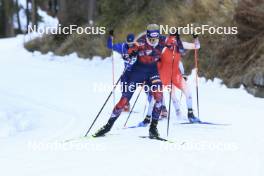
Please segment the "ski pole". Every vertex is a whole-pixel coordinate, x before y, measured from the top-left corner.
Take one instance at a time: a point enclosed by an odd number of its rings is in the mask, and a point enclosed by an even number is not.
[[[112,36],[112,47],[111,51],[112,59],[111,57],[112,63],[112,84],[114,87],[115,79],[115,74],[114,69],[115,71],[114,62],[114,53],[113,49],[114,41],[114,36]],[[115,92],[113,92],[113,103],[115,107]]]
[[[175,52],[176,46],[174,46],[173,51],[172,64],[171,69],[172,67],[171,74],[171,78],[170,87],[171,85],[170,89],[171,88],[170,92],[169,101],[169,109],[168,113],[167,128],[167,138],[169,134],[170,115],[171,109],[172,90],[173,82],[172,83],[173,75],[174,62]]]
[[[143,114],[143,119],[145,116],[146,111],[147,107],[147,100],[145,103]]]
[[[131,113],[132,113],[136,103],[143,89],[144,89],[145,81],[144,82],[141,88],[139,93],[138,94],[134,103],[130,111],[128,116],[124,125],[125,128],[126,126],[126,125],[131,115]]]
[[[107,98],[104,103],[100,110],[96,116],[94,120],[86,133],[84,137],[86,137],[95,123],[101,113],[104,108],[106,104],[109,100],[111,96],[116,88],[121,79],[121,78],[123,75],[123,73],[115,84],[112,90]]]
[[[199,95],[198,80],[198,51],[194,42],[195,48],[195,52],[194,50],[195,54],[195,62],[196,76],[196,93],[197,103],[198,117],[199,119]]]

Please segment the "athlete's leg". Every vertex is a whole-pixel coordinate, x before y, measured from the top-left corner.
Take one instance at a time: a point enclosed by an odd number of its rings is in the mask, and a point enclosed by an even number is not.
[[[151,81],[151,91],[153,96],[155,100],[154,106],[152,112],[152,121],[150,126],[149,133],[150,137],[158,137],[159,135],[157,128],[157,126],[158,122],[162,107],[163,94],[162,89],[162,83],[161,81],[157,70],[153,70],[153,71],[150,76],[149,80]]]
[[[119,101],[115,106],[109,119],[106,125],[105,125],[97,131],[94,135],[96,137],[101,136],[110,131],[113,125],[116,120],[121,114],[124,108],[130,100],[133,94],[136,89],[138,84],[143,82],[145,79],[145,75],[138,70],[138,71],[131,73],[129,82],[127,90],[122,92],[122,96]]]
[[[193,109],[192,102],[192,95],[189,87],[186,81],[184,81],[186,80],[182,78],[181,80],[181,84],[179,88],[181,89],[186,98],[186,104],[188,109]]]
[[[172,100],[176,114],[176,115],[178,118],[181,114],[180,109],[180,105],[178,100],[176,96],[176,88],[173,84],[172,91]]]
[[[155,102],[154,98],[151,93],[148,93],[148,102],[149,104],[147,112],[147,116],[150,116],[151,117],[152,112],[154,105]]]
[[[121,86],[122,96],[126,91],[127,93],[128,86],[129,76],[131,73],[131,71],[127,70],[126,69],[121,77]],[[126,112],[130,111],[130,105],[129,101],[128,101],[124,108],[125,113]]]
[[[192,95],[189,87],[185,80],[185,79],[182,78],[181,90],[182,90],[186,98],[186,103],[188,110],[188,115],[187,113],[188,118],[191,123],[196,123],[200,122],[199,118],[195,117],[193,113],[192,99]]]

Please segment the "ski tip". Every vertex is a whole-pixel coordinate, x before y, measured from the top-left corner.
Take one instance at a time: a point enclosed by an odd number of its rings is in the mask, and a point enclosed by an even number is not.
[[[197,125],[198,124],[199,125],[203,124],[204,125],[215,125],[224,126],[228,126],[232,124],[219,123],[209,122],[201,121],[199,122],[183,122],[178,124],[181,124],[186,125],[190,124]]]
[[[63,143],[74,142],[80,140],[86,139],[93,138],[92,136],[80,136],[82,137],[78,137],[64,140]]]
[[[168,142],[172,142],[166,139],[161,137],[147,136],[138,136],[141,138],[145,138],[146,139],[147,138],[152,140],[156,140]]]
[[[129,126],[123,127],[123,129],[127,129],[140,127],[136,125],[134,126]]]

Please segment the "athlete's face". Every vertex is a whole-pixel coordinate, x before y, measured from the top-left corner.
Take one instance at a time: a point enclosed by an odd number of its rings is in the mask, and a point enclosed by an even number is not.
[[[152,46],[156,46],[158,44],[159,40],[159,38],[158,37],[152,38],[148,37],[147,39],[148,43]]]
[[[146,37],[147,35],[147,42],[152,46],[156,46],[158,44],[159,40],[159,30],[148,30],[147,33]]]

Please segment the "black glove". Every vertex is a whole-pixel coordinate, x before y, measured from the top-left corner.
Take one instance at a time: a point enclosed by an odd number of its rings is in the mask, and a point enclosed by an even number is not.
[[[178,30],[174,33],[169,34],[172,36],[176,36],[174,37],[179,38],[180,34],[179,36]]]
[[[110,37],[111,36],[114,36],[114,30],[111,29],[109,32]]]
[[[194,39],[198,38],[198,35],[196,34],[192,34],[192,35]]]

